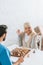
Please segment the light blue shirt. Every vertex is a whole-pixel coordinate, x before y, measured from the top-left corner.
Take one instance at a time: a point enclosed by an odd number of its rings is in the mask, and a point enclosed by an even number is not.
[[[0,65],[12,65],[12,64],[10,60],[10,53],[8,49],[1,44],[0,45]]]

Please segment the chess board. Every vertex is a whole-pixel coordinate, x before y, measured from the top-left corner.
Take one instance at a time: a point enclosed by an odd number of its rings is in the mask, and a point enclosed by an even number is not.
[[[16,48],[11,51],[12,52],[12,56],[19,57],[23,56],[23,57],[28,53],[31,51],[29,49],[17,48]]]

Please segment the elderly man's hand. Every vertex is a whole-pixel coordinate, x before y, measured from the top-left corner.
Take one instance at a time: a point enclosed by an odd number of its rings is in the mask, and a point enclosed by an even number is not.
[[[20,57],[17,62],[16,62],[12,65],[18,65],[24,61],[23,58],[24,57]]]
[[[20,63],[22,63],[24,61],[23,57],[20,57],[18,61]]]
[[[19,29],[15,32],[19,35],[21,34],[21,31]]]

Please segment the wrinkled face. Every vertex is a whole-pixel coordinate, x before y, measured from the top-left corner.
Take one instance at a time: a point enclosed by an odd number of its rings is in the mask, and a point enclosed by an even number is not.
[[[29,35],[32,31],[31,27],[25,27],[24,30],[24,32],[28,34]]]

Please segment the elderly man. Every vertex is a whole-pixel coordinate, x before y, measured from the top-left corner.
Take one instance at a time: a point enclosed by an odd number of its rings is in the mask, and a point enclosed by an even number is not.
[[[17,32],[19,40],[19,45],[25,47],[33,49],[37,49],[38,47],[38,43],[37,45],[38,41],[37,38],[37,34],[33,31],[31,25],[27,22],[25,23],[24,24],[24,32],[20,32],[19,30],[19,33],[17,29]]]
[[[7,33],[7,26],[5,25],[0,25],[0,65],[17,65],[21,63],[22,61],[23,63],[23,57],[20,57],[18,60],[18,61],[13,64],[12,63],[10,59],[10,52],[6,47],[1,44],[4,40],[5,42],[5,40]]]

